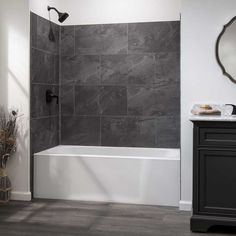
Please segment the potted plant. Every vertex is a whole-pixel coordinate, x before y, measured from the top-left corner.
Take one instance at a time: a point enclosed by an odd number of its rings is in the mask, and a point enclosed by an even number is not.
[[[13,110],[9,111],[2,106],[0,106],[0,202],[7,203],[10,199],[11,189],[12,189],[10,180],[7,174],[6,169],[7,162],[8,160],[16,150],[16,140],[18,127],[17,126],[17,114],[18,112]]]

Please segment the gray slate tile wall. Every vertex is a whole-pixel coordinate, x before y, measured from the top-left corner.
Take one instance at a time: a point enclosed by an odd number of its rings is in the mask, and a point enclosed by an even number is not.
[[[51,23],[47,20],[32,13],[31,14],[31,84],[30,82],[31,90],[31,112],[30,116],[31,128],[31,153],[38,152],[50,148],[59,144],[59,104],[58,106],[54,100],[51,104],[46,104],[45,95],[47,89],[51,89],[54,93],[59,95],[59,39],[60,27],[53,23]],[[55,41],[50,41],[48,36],[51,30],[54,36]]]
[[[175,148],[180,147],[180,22],[176,21],[166,22],[136,23],[128,24],[87,25],[79,26],[61,26],[60,52],[61,116],[61,144],[144,147]],[[53,64],[51,57],[46,57],[49,63]],[[44,106],[36,112],[44,112]],[[44,74],[50,74],[47,68]],[[40,46],[45,46],[43,42]],[[52,46],[47,46],[51,48],[55,50]],[[36,91],[40,93],[40,88]]]

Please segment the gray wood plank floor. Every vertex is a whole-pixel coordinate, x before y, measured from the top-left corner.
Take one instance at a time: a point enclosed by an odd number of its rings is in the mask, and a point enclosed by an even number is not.
[[[123,204],[95,203],[68,201],[46,200],[35,200],[31,202],[21,202],[13,201],[5,205],[0,205],[0,236],[13,236],[17,235],[24,236],[49,236],[53,235],[60,236],[73,236],[77,235],[82,236],[197,236],[202,235],[214,236],[232,235],[233,231],[225,233],[221,233],[217,232],[205,234],[191,233],[189,227],[190,212],[181,212],[176,208],[152,206],[129,205]]]

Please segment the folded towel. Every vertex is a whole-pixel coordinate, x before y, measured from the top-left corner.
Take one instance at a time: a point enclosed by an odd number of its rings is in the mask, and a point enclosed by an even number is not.
[[[217,109],[212,109],[208,110],[210,109],[199,108],[195,108],[193,109],[192,109],[191,113],[194,115],[221,115],[221,111]]]

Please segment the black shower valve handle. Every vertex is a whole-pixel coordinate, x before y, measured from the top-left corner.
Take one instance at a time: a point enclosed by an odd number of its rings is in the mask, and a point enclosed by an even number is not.
[[[46,91],[46,103],[51,103],[53,98],[56,98],[57,105],[59,102],[59,97],[57,95],[53,94],[53,92],[49,89],[47,90]]]
[[[233,110],[232,109],[232,114],[230,115],[236,115],[236,105],[232,104],[224,104],[227,105],[232,106]]]
[[[57,95],[53,95],[53,98],[56,98],[56,103],[59,104],[59,97]]]

